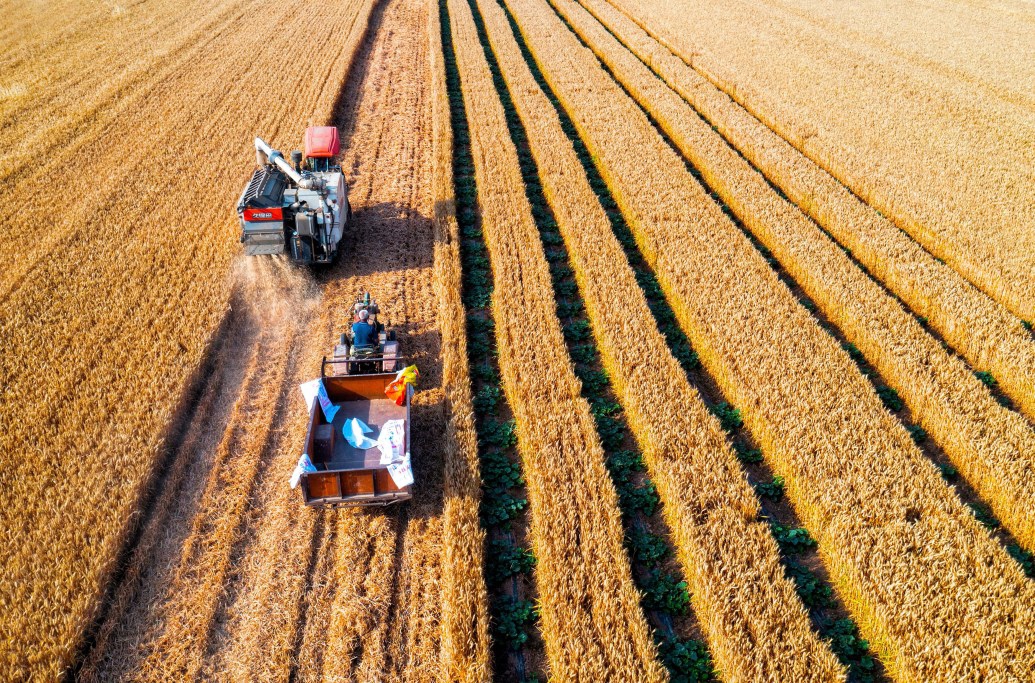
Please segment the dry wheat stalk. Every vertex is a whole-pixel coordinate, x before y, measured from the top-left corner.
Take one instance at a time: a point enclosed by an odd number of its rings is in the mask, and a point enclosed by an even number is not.
[[[1035,666],[1035,646],[1031,645],[1035,591],[1003,549],[990,538],[913,444],[905,430],[887,412],[849,358],[798,303],[761,256],[686,171],[634,103],[612,81],[543,0],[508,1],[541,69],[587,143],[679,319],[706,366],[730,400],[743,411],[745,422],[787,485],[788,497],[815,538],[837,589],[895,678],[912,681],[925,676],[954,681],[979,672],[995,672],[995,681],[1024,676]]]
[[[937,65],[910,63],[879,42],[817,24],[778,3],[735,0],[673,0],[669,2],[615,0],[611,3],[628,14],[721,89],[903,229],[936,256],[945,260],[976,286],[1024,320],[1035,321],[1035,205],[1031,191],[1030,160],[1035,152],[1035,118],[1030,103],[1001,95]],[[1009,62],[1030,64],[1030,27],[1023,30],[1011,14],[1021,8],[990,7],[995,23],[956,26],[972,47],[979,32],[988,30],[996,39],[981,45],[982,51],[998,49]],[[918,22],[915,11],[907,5],[885,5],[882,12],[889,19]],[[1026,38],[1007,43],[994,24],[1003,24],[1005,32],[1027,31]],[[946,40],[964,57],[959,40]],[[885,24],[881,20],[867,34]]]

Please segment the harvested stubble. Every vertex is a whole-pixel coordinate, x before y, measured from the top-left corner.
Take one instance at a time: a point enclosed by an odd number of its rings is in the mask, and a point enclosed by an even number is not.
[[[1035,113],[1027,106],[1006,101],[986,89],[938,69],[905,62],[888,49],[812,23],[779,4],[746,0],[675,0],[667,2],[612,0],[613,4],[635,20],[753,114],[892,220],[928,249],[1022,319],[1035,320],[1035,230],[1035,196],[1031,192],[1031,159],[1035,154]],[[886,5],[887,15],[912,18],[906,6]],[[1024,42],[1006,48],[1016,60],[1024,60]],[[1014,21],[1004,9],[1014,3],[1008,2],[997,11],[999,23],[1010,24]],[[980,29],[960,25],[964,36]]]
[[[231,569],[233,551],[242,534],[241,517],[247,506],[258,476],[262,459],[256,456],[267,448],[277,403],[280,399],[292,338],[290,334],[270,334],[274,343],[258,345],[253,362],[263,364],[268,368],[262,373],[248,373],[259,382],[246,384],[228,420],[224,438],[218,446],[208,482],[202,495],[200,508],[193,519],[191,532],[183,546],[178,569],[170,584],[171,601],[163,606],[161,619],[162,627],[155,642],[148,644],[149,656],[140,666],[143,677],[155,680],[165,677],[191,680],[197,677],[202,666],[210,632],[222,597],[227,574]]]
[[[695,108],[726,139],[806,213],[849,250],[872,273],[968,360],[975,369],[992,372],[1002,389],[1030,417],[1035,417],[1035,343],[1022,321],[975,287],[949,266],[936,259],[879,212],[863,203],[836,179],[780,137],[605,0],[579,0],[582,4],[675,91]]]
[[[718,422],[695,391],[656,326],[637,324],[637,333],[629,334],[630,321],[649,321],[653,318],[636,278],[550,102],[525,63],[503,10],[492,0],[478,0],[490,41],[525,131],[549,201],[566,244],[604,362],[662,500],[666,521],[674,536],[678,559],[691,583],[693,606],[705,631],[718,669],[730,681],[844,681],[844,671],[828,648],[817,638],[791,581],[784,576],[776,544],[764,522],[758,521],[759,507]]]
[[[504,114],[466,0],[453,0],[448,3],[453,40],[469,124],[482,226],[493,269],[493,309],[504,389],[517,421],[518,444],[531,505],[530,537],[537,560],[536,573],[542,629],[551,676],[560,679],[665,681],[666,676],[656,656],[622,543],[623,533],[615,491],[605,467],[602,448],[586,401],[580,397],[580,385],[572,370],[554,308],[549,270],[522,183],[517,153],[508,135]],[[537,331],[534,341],[528,335],[528,329]]]
[[[329,632],[333,612],[319,607],[333,602],[333,596],[340,584],[344,581],[337,571],[342,557],[348,557],[352,567],[359,563],[355,560],[355,553],[343,554],[352,548],[341,548],[338,542],[337,527],[328,523],[324,517],[335,513],[324,511],[317,514],[317,533],[313,536],[310,546],[310,572],[301,612],[306,615],[304,623],[291,634],[295,642],[294,667],[288,675],[299,683],[322,680],[325,657],[338,641]],[[354,536],[343,540],[353,540]]]
[[[228,671],[234,680],[284,680],[293,669],[295,639],[302,624],[312,619],[328,620],[331,630],[324,637],[321,673],[328,680],[420,680],[438,665],[441,656],[440,629],[433,628],[442,608],[438,562],[445,539],[441,524],[441,470],[445,447],[445,417],[442,413],[441,367],[433,215],[433,111],[428,24],[432,4],[424,0],[394,0],[376,3],[370,29],[333,119],[348,142],[341,164],[350,171],[350,194],[356,217],[348,257],[328,273],[322,289],[320,317],[310,325],[295,382],[308,379],[343,325],[357,291],[372,291],[400,334],[406,355],[422,369],[422,385],[413,402],[414,473],[421,485],[407,506],[375,511],[340,511],[328,517],[328,525],[336,524],[336,574],[344,579],[326,602],[310,604],[306,586],[322,578],[311,573],[312,516],[299,506],[298,493],[284,486],[296,459],[305,426],[293,381],[282,440],[266,486],[257,498],[251,539],[243,552],[241,574],[228,589],[227,624],[212,664],[215,671]],[[414,582],[424,574],[426,583]]]
[[[905,400],[924,428],[941,444],[948,457],[1024,546],[1035,549],[1035,518],[1030,513],[1035,507],[1035,431],[1026,419],[1003,406],[961,360],[948,354],[899,303],[859,268],[827,235],[792,204],[785,200],[680,97],[625,48],[581,6],[570,0],[551,0],[639,104],[646,109],[703,176],[706,182],[775,256],[797,282]],[[1017,320],[1017,331],[1025,333]],[[1024,346],[1035,349],[1030,340]]]
[[[70,663],[76,644],[97,613],[99,601],[154,465],[180,390],[197,366],[229,300],[230,263],[237,249],[226,192],[213,189],[237,184],[251,137],[260,129],[276,136],[282,122],[290,122],[290,137],[298,136],[298,121],[331,108],[336,92],[326,84],[340,82],[350,63],[350,46],[338,38],[321,39],[324,79],[286,78],[260,102],[244,90],[225,87],[264,65],[275,63],[308,31],[285,5],[263,2],[246,12],[240,3],[224,2],[203,25],[213,32],[177,34],[183,41],[128,90],[108,95],[133,104],[113,118],[88,119],[52,130],[57,153],[3,182],[2,202],[19,210],[2,218],[3,243],[19,255],[8,259],[0,301],[0,402],[0,473],[5,503],[0,508],[0,563],[6,568],[0,586],[0,602],[14,606],[0,616],[0,642],[11,644],[0,656],[0,678],[53,678]],[[52,214],[38,248],[28,248],[19,212],[34,206],[66,207],[75,196],[71,209]],[[325,11],[327,35],[347,35],[365,3],[352,1]],[[88,97],[92,84],[77,85],[76,75],[98,72],[72,60],[65,93]],[[92,43],[84,35],[81,59]],[[148,7],[134,6],[146,19]]]
[[[295,317],[284,315],[285,311],[269,305],[270,287],[279,283],[272,268],[258,267],[251,282],[241,282],[231,301],[232,312],[220,327],[198,382],[199,399],[178,420],[173,434],[182,434],[169,444],[173,451],[166,461],[170,466],[160,489],[144,513],[147,521],[133,547],[132,555],[106,610],[105,620],[93,637],[93,644],[73,678],[84,682],[123,677],[119,667],[127,663],[112,644],[121,641],[144,643],[150,636],[132,616],[142,603],[157,611],[158,594],[173,583],[181,568],[173,562],[152,564],[144,558],[187,556],[190,561],[201,553],[191,552],[184,544],[193,543],[196,551],[198,538],[193,532],[192,516],[205,505],[205,490],[216,483],[210,476],[214,460],[228,456],[231,418],[239,421],[243,406],[255,397],[245,396],[259,387],[270,388],[270,378],[283,372],[282,368],[259,361],[264,354],[275,352],[276,335],[263,330],[274,319]],[[159,584],[163,590],[152,591]]]
[[[788,497],[814,537],[836,587],[893,676],[900,680],[961,680],[982,672],[997,681],[1026,677],[1034,667],[1035,590],[1004,551],[987,534],[915,446],[902,426],[886,412],[871,387],[836,343],[798,303],[754,247],[683,168],[682,161],[657,134],[645,116],[542,0],[513,0],[508,3],[543,73],[596,158],[603,174],[704,365],[743,414],[746,424],[785,483]]]
[[[456,202],[453,179],[453,139],[442,42],[443,38],[440,13],[433,10],[428,25],[432,74],[433,107],[435,259],[435,285],[439,304],[438,323],[442,341],[442,381],[448,418],[444,481],[441,642],[441,678],[448,681],[488,681],[491,677],[491,656],[488,629],[488,596],[483,572],[485,535],[478,516],[481,497],[477,436],[475,428],[465,322],[460,251],[460,235],[456,215]]]

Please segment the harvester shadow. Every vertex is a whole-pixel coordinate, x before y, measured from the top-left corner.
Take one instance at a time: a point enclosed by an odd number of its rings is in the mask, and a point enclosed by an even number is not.
[[[408,270],[432,268],[434,260],[433,219],[410,207],[396,202],[384,202],[365,207],[354,207],[353,218],[345,233],[336,261],[328,267],[316,267],[311,270],[313,279],[321,288],[352,277],[364,277]],[[372,292],[376,299],[379,293]]]

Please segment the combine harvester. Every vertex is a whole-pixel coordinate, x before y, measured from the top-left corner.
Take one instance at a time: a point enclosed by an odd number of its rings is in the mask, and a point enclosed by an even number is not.
[[[258,136],[254,141],[258,166],[241,195],[237,209],[242,228],[241,240],[247,255],[268,255],[288,253],[294,261],[304,264],[326,264],[335,261],[340,243],[351,221],[351,208],[348,198],[348,188],[339,164],[333,163],[340,150],[338,130],[332,126],[307,128],[303,145],[306,152],[292,151],[290,163]]]

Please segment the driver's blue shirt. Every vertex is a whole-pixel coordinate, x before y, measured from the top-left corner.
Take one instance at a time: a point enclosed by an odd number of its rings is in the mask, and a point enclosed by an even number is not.
[[[352,329],[354,346],[361,347],[373,347],[377,336],[375,328],[372,324],[362,321],[358,321],[353,324]]]

